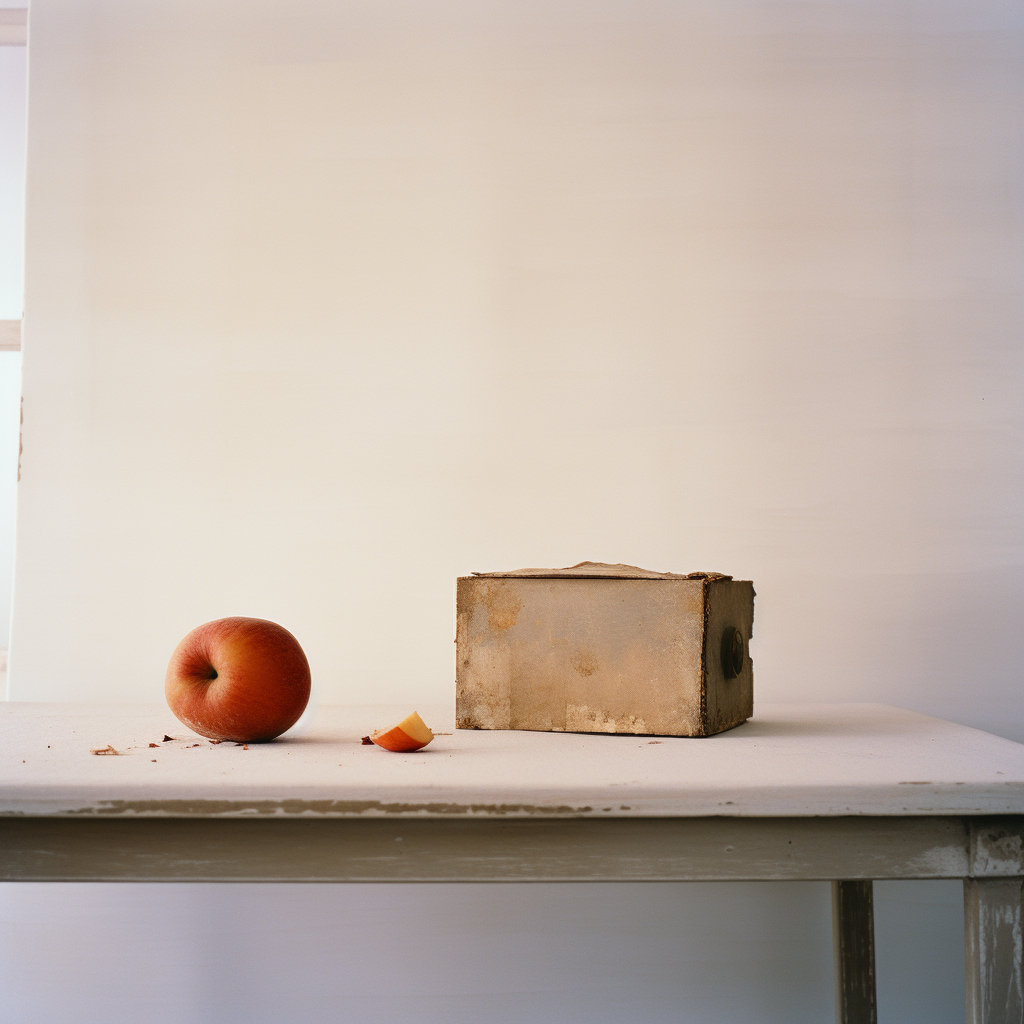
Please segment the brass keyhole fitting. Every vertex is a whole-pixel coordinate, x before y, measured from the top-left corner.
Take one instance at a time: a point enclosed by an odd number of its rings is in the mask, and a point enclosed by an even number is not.
[[[721,660],[723,672],[726,679],[736,678],[743,669],[744,659],[744,638],[742,633],[734,627],[729,626],[723,632],[721,644]]]

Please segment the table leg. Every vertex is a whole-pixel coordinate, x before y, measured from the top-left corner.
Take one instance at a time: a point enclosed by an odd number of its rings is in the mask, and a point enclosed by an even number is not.
[[[965,878],[966,1019],[968,1024],[1021,1024],[1024,1019],[1024,985],[1022,981],[1022,877]]]
[[[873,914],[873,882],[869,881],[832,881],[834,959],[836,994],[836,1024],[877,1024]]]

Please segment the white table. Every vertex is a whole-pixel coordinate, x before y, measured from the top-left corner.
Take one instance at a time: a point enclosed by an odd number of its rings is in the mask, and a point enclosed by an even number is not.
[[[1024,877],[1024,746],[965,727],[882,705],[757,705],[755,719],[732,731],[706,739],[508,732],[454,732],[452,708],[419,708],[439,735],[426,751],[398,756],[359,742],[360,737],[403,716],[409,708],[321,707],[305,734],[263,745],[211,744],[182,728],[165,707],[0,703],[0,879],[83,881],[536,881],[833,879],[838,1020],[849,1023],[874,1020],[874,963],[871,910],[871,879],[963,878],[969,1024],[1021,1024],[1024,1014],[1021,972],[1021,894]],[[89,753],[111,744],[119,756]]]

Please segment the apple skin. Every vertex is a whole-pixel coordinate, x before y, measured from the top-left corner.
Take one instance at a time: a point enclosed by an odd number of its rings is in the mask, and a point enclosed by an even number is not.
[[[170,709],[183,724],[205,738],[243,742],[270,741],[296,723],[309,701],[311,673],[305,654],[293,635],[275,622],[256,618],[230,617],[206,623],[191,631],[178,645],[170,659],[165,679],[165,695]]]
[[[409,736],[401,729],[396,726],[391,729],[371,736],[372,742],[382,748],[392,752],[404,753],[413,752],[423,748],[427,744]]]

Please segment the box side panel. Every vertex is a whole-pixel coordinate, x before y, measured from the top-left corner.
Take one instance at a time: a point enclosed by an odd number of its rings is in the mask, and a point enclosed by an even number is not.
[[[696,735],[701,733],[700,692],[704,613],[701,580],[657,580],[490,578],[460,582],[457,712],[459,727],[677,735]]]
[[[749,649],[749,641],[752,635],[754,592],[752,582],[717,580],[708,583],[705,665],[706,734],[711,735],[739,725],[753,714],[753,672]],[[734,647],[730,640],[733,629],[739,635]],[[734,663],[733,649],[738,654]]]

